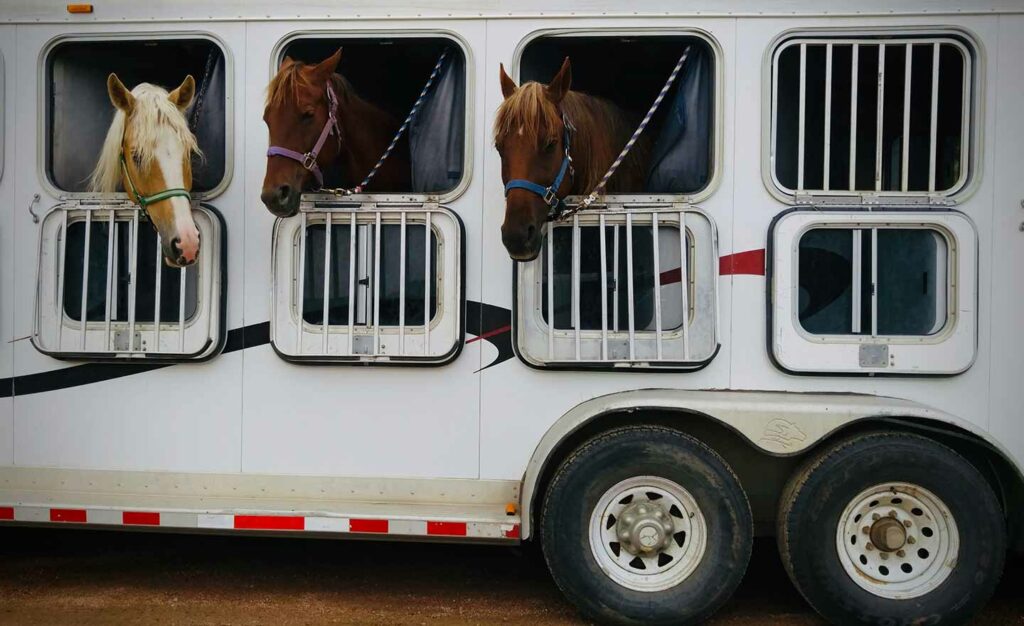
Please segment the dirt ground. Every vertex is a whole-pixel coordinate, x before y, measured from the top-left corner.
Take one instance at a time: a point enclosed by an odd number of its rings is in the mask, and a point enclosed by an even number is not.
[[[0,624],[266,624],[584,624],[561,595],[534,552],[501,547],[222,536],[177,535],[38,528],[0,528]],[[757,540],[748,574],[736,595],[711,623],[720,626],[764,624],[805,625],[821,623],[787,580],[771,540]],[[977,624],[1024,624],[1024,596],[1019,592],[1024,578],[1024,559],[1011,560],[996,597]]]

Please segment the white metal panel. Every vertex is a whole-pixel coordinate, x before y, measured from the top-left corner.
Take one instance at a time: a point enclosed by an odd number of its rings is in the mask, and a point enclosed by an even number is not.
[[[11,387],[10,379],[13,375],[14,333],[14,291],[15,271],[14,260],[15,174],[10,171],[5,171],[4,164],[13,159],[14,130],[16,123],[15,110],[12,105],[14,97],[14,69],[17,63],[17,50],[15,38],[15,27],[4,25],[0,27],[0,125],[4,126],[0,134],[0,236],[0,466],[10,464],[13,458],[13,399],[9,395]]]

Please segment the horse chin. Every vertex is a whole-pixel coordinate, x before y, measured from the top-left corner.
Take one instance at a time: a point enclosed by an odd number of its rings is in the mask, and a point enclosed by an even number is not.
[[[534,260],[538,257],[540,253],[540,249],[539,248],[535,251],[523,253],[515,253],[509,252],[509,255],[512,260],[518,262],[530,262]]]

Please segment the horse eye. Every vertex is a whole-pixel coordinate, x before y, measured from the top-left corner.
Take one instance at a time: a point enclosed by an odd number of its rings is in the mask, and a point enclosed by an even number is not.
[[[314,112],[311,110],[307,110],[302,112],[301,117],[302,120],[305,121],[311,120],[314,116]]]
[[[544,151],[548,153],[552,152],[556,146],[557,142],[553,139],[548,141],[544,148]]]

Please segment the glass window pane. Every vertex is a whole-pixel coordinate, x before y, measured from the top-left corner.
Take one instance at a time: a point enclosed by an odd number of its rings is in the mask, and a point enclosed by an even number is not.
[[[928,335],[937,332],[946,322],[947,251],[944,238],[934,230],[916,229],[878,229],[878,334],[883,335]]]

